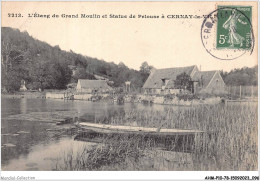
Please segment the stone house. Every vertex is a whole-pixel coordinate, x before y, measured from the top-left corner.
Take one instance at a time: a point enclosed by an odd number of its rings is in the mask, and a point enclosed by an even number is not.
[[[198,67],[194,65],[195,66],[181,67],[170,68],[162,69],[153,69],[150,74],[143,87],[145,93],[148,94],[177,94],[184,90],[177,89],[175,88],[174,83],[176,79],[177,76],[185,72],[187,74],[191,77],[193,82],[193,86],[192,93],[199,93],[220,94],[225,93],[225,84],[219,72],[220,71],[199,71]]]
[[[82,79],[78,79],[78,82],[76,87],[76,91],[79,92],[91,93],[98,92],[103,93],[108,92],[112,90],[112,88],[108,85],[106,80],[92,80]]]

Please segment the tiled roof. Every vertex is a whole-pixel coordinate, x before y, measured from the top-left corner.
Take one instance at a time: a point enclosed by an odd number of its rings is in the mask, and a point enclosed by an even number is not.
[[[196,72],[192,78],[193,81],[200,81],[198,82],[202,83],[202,87],[204,87],[205,88],[210,82],[214,75],[215,75],[216,71],[200,71]]]
[[[81,88],[86,89],[111,89],[110,85],[109,87],[106,80],[91,80],[83,79],[79,79],[78,82],[79,84],[80,82]]]

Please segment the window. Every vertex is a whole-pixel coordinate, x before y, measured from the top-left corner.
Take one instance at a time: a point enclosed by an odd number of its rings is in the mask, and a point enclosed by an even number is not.
[[[164,78],[165,79],[161,79],[163,83],[163,86],[166,86],[168,84],[169,80]]]
[[[161,79],[163,83],[163,86],[165,86],[165,79]]]

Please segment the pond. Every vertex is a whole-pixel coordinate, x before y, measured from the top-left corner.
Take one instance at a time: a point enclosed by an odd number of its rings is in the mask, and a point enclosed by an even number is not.
[[[24,98],[20,99],[16,99],[2,98],[1,101],[2,106],[1,111],[1,144],[2,170],[10,171],[37,170],[51,170],[55,169],[55,160],[60,158],[64,151],[73,148],[74,151],[84,146],[91,146],[92,143],[78,141],[74,141],[74,133],[67,133],[56,135],[54,133],[50,136],[49,130],[57,127],[55,123],[38,121],[15,120],[7,119],[9,116],[21,114],[27,114],[35,112],[73,111],[76,112],[76,116],[81,117],[88,121],[92,122],[97,119],[102,119],[102,117],[124,112],[130,111],[133,109],[151,109],[160,111],[164,111],[167,106],[159,105],[146,106],[141,104],[134,104],[128,103],[121,105],[114,103],[95,102],[83,101],[70,101],[46,99],[28,99]]]

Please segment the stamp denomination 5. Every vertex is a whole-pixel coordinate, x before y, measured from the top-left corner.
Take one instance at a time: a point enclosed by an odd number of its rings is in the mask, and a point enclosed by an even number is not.
[[[252,16],[252,7],[248,6],[243,7],[241,6],[218,6],[218,8],[205,17],[201,27],[201,38],[203,45],[208,53],[214,57],[223,60],[232,60],[242,56],[247,52],[253,53],[254,45],[254,36],[251,22]]]

